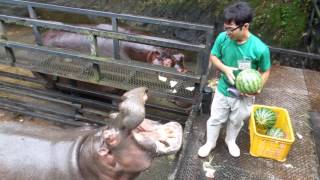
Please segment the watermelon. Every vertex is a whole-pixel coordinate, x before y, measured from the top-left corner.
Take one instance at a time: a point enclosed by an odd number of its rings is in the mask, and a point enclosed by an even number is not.
[[[273,128],[267,130],[267,131],[266,135],[278,138],[285,138],[285,134],[283,130],[282,129],[273,127]]]
[[[272,128],[275,124],[276,122],[276,115],[270,108],[260,107],[255,110],[254,115],[255,122],[257,127],[261,129],[268,129]]]
[[[241,71],[236,78],[236,82],[235,83],[236,87],[241,93],[250,94],[254,94],[258,92],[262,87],[262,78],[260,74],[257,70],[251,69],[244,69],[246,70]]]

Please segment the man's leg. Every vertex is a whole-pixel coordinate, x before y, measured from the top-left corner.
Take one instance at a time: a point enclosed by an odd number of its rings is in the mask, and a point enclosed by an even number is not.
[[[225,141],[228,147],[229,153],[234,157],[239,157],[240,155],[240,150],[237,144],[236,143],[236,139],[243,125],[243,121],[249,118],[252,106],[254,100],[250,97],[243,97],[243,98],[236,100],[233,104],[231,108],[230,119],[230,121],[228,121],[226,132],[226,136]]]
[[[218,138],[221,126],[221,124],[227,121],[229,112],[229,107],[225,96],[220,93],[216,90],[213,101],[211,107],[211,115],[207,122],[207,127],[206,142],[203,146],[202,145],[198,151],[198,155],[201,157],[205,157],[209,155],[212,149],[214,149],[216,145],[216,142]]]

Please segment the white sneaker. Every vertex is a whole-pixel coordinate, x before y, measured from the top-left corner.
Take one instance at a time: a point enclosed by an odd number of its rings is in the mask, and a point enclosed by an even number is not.
[[[240,150],[238,146],[235,142],[231,142],[225,141],[227,145],[230,155],[234,157],[239,157],[240,155]]]
[[[211,150],[213,150],[215,148],[215,144],[206,143],[206,144],[200,147],[198,151],[198,156],[203,157],[203,158],[208,156],[210,154]]]

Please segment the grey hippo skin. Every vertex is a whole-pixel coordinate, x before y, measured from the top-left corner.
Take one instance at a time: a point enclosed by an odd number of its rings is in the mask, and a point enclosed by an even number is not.
[[[167,67],[174,67],[177,71],[182,72],[186,72],[184,64],[184,55],[176,50],[165,48],[157,47],[149,45],[130,42],[124,41],[120,41],[120,58],[126,60],[135,60],[157,65],[161,65]],[[43,45],[78,51],[84,53],[90,53],[90,41],[88,37],[84,35],[69,32],[54,30],[49,30],[42,35]],[[113,48],[113,40],[104,38],[98,38],[97,45],[98,43],[98,54],[101,56],[106,56],[111,57]],[[97,25],[79,25],[86,27],[103,30],[112,30],[112,26],[108,24],[99,24]],[[141,32],[135,32],[122,28],[118,28],[118,31],[129,34],[141,34]]]
[[[145,102],[147,99],[147,89],[142,87],[126,92],[122,97],[122,102],[119,106],[119,112],[109,115],[115,119],[107,126],[95,129],[91,128],[59,129],[61,128],[45,128],[39,125],[25,125],[21,123],[9,122],[1,122],[0,129],[0,179],[7,180],[120,180],[133,179],[139,175],[139,173],[150,167],[153,159],[157,156],[175,153],[180,149],[182,142],[182,129],[181,125],[175,122],[170,122],[166,124],[160,124],[157,122],[145,119]]]

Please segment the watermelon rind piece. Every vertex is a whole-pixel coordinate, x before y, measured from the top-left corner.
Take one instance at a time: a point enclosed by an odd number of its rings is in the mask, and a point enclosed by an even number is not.
[[[235,83],[236,87],[241,93],[250,94],[254,94],[258,92],[262,87],[262,78],[260,74],[257,70],[251,69],[247,69],[242,71],[241,71],[236,78],[236,82]]]
[[[275,113],[272,109],[264,107],[260,107],[255,110],[254,115],[255,122],[257,127],[261,129],[269,129],[273,127],[276,123],[277,118]]]
[[[279,128],[274,127],[272,128],[267,130],[266,135],[277,138],[285,138],[285,134],[283,130]]]

